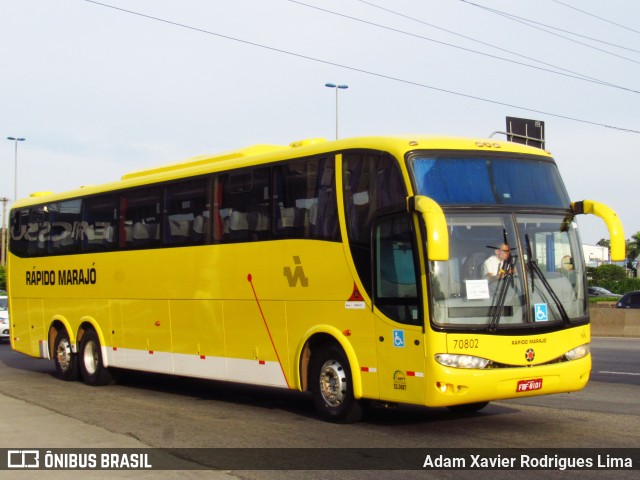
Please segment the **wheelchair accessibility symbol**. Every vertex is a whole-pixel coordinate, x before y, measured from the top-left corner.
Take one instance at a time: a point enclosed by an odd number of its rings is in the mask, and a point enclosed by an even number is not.
[[[536,304],[534,305],[535,317],[535,321],[538,322],[544,321],[548,321],[548,308],[547,304]]]
[[[404,331],[402,330],[393,330],[393,341],[394,347],[405,347]]]

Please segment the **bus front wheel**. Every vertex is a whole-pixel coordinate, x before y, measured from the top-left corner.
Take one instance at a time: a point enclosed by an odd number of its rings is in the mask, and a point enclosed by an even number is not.
[[[79,357],[80,369],[83,381],[88,385],[97,386],[109,384],[112,380],[112,376],[110,371],[103,365],[100,343],[97,333],[91,329],[87,329],[81,339]]]
[[[350,367],[346,356],[342,349],[333,345],[321,349],[312,355],[310,366],[310,389],[315,407],[323,419],[338,423],[350,423],[359,421],[362,417],[363,410],[361,404],[353,397],[353,382]]]
[[[77,355],[72,352],[71,344],[69,335],[64,328],[57,329],[54,345],[54,360],[57,373],[59,378],[65,381],[72,381],[77,379],[78,374]]]

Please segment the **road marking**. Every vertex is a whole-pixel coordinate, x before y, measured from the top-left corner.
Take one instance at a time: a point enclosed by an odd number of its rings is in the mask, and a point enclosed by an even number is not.
[[[640,376],[640,373],[624,372],[603,371],[602,371],[598,371],[598,373],[607,374],[619,375],[623,375]]]

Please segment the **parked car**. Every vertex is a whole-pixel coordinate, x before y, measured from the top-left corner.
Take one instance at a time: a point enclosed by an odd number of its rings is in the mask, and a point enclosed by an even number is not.
[[[632,291],[623,295],[621,299],[616,303],[616,308],[640,308],[640,291]]]
[[[597,286],[588,287],[588,293],[589,297],[600,297],[621,298],[622,295],[614,293],[602,287]]]
[[[8,298],[5,296],[0,296],[0,341],[2,340],[9,339],[9,321],[8,302]]]

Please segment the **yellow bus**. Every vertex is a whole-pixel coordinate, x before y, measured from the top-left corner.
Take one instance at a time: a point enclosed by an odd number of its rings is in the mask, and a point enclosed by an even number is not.
[[[15,203],[10,214],[9,290],[12,348],[26,354],[53,360],[60,378],[95,385],[111,383],[114,369],[129,369],[309,391],[321,418],[338,422],[358,421],[366,403],[409,404],[475,411],[494,400],[580,390],[587,384],[591,370],[589,314],[584,262],[575,216],[584,212],[602,217],[610,230],[612,258],[624,258],[624,232],[613,210],[591,200],[571,203],[553,159],[546,151],[505,141],[419,136],[299,141],[287,146],[260,145],[127,174],[118,181],[59,194],[42,192]],[[499,272],[486,271],[499,258]]]

